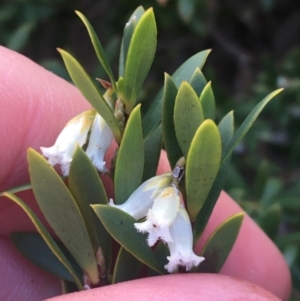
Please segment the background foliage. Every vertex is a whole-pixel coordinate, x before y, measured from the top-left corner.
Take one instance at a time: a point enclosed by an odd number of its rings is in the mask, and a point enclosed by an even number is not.
[[[141,97],[146,100],[151,100],[163,83],[163,72],[173,73],[180,64],[196,52],[209,48],[213,49],[204,69],[207,79],[212,80],[217,106],[217,116],[221,116],[230,110],[235,109],[235,119],[238,126],[258,101],[271,91],[279,87],[286,87],[285,92],[269,104],[244,140],[236,149],[225,189],[238,201],[276,243],[284,254],[290,266],[293,277],[294,291],[292,300],[300,300],[300,111],[300,5],[298,1],[286,0],[262,0],[250,1],[228,0],[138,0],[127,1],[91,0],[7,0],[0,3],[0,44],[22,53],[65,79],[70,80],[56,47],[60,47],[72,52],[94,77],[104,77],[104,71],[100,69],[85,28],[74,12],[75,9],[83,12],[93,25],[105,48],[115,73],[118,67],[118,54],[124,25],[135,8],[141,4],[146,8],[153,6],[158,28],[158,43],[157,54]]]

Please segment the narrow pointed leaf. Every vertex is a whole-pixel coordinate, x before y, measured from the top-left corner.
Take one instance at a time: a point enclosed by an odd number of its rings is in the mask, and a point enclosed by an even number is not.
[[[216,273],[220,271],[232,249],[234,245],[241,227],[244,216],[243,212],[234,215],[225,220],[211,235],[203,248],[200,255],[206,257],[203,263],[197,267],[197,272]]]
[[[11,233],[10,237],[14,245],[19,251],[20,253],[33,263],[43,269],[58,277],[70,282],[74,282],[74,277],[68,270],[59,260],[48,246],[40,234],[36,233],[24,232],[19,232],[15,233]],[[65,247],[61,244],[58,246],[68,259],[68,260],[76,272],[78,280],[82,278],[83,272],[74,259]]]
[[[187,159],[187,154],[189,150],[191,142],[197,130],[204,119],[203,114],[202,108],[197,95],[191,86],[187,82],[183,82],[180,87],[177,94],[175,102],[174,113],[174,121],[175,129],[177,140],[184,155]]]
[[[215,118],[215,100],[213,92],[211,85],[211,82],[208,82],[206,86],[204,88],[201,94],[199,99],[203,109],[204,117],[206,119],[210,119],[214,120]]]
[[[198,96],[200,96],[200,95],[207,83],[207,82],[200,68],[196,68],[196,69],[191,78],[189,81],[190,84],[193,88]]]
[[[158,263],[154,254],[151,249],[147,244],[146,239],[146,235],[138,232],[134,226],[136,220],[132,217],[119,209],[105,205],[92,205],[92,207],[107,230],[116,241],[129,252],[142,262],[153,269],[162,274],[166,272],[161,269]]]
[[[263,212],[263,213],[259,218],[258,223],[263,231],[272,239],[276,238],[276,235],[278,232],[279,227],[282,220],[282,211],[281,206],[277,203],[275,203]]]
[[[152,177],[154,177],[156,174],[157,169],[162,145],[162,125],[160,124],[155,130],[148,135],[144,141],[144,165],[143,178],[142,182],[144,182]]]
[[[165,149],[167,153],[168,159],[173,169],[176,163],[183,155],[179,144],[177,140],[175,129],[174,120],[174,112],[175,102],[176,96],[178,91],[176,85],[171,77],[165,72],[165,79],[163,97],[163,112],[162,118],[163,138]]]
[[[143,263],[137,259],[137,258],[127,251],[122,247],[121,247],[118,254],[115,265],[112,282],[113,284],[126,281],[137,279],[139,273],[143,265]]]
[[[88,20],[81,12],[77,11],[75,11],[75,12],[83,22],[87,29],[95,51],[98,58],[102,66],[109,77],[113,87],[114,90],[117,94],[117,91],[116,82],[109,63],[102,46],[100,41],[99,40],[97,35],[92,26]]]
[[[100,246],[98,238],[97,230],[94,223],[93,218],[94,213],[89,204],[108,204],[107,196],[104,187],[100,178],[95,168],[86,154],[80,147],[77,147],[75,152],[71,163],[70,170],[68,178],[68,185],[69,189],[77,204],[79,208],[87,228],[93,248],[95,254]]]
[[[140,105],[137,105],[130,115],[125,128],[118,154],[116,162],[114,180],[116,204],[121,204],[126,201],[131,194],[141,183],[143,175],[144,161],[144,146],[141,122]]]
[[[215,180],[220,166],[221,156],[221,138],[217,127],[212,120],[205,120],[198,129],[192,141],[188,154],[186,164],[186,184],[187,206],[190,217],[192,221],[195,221],[197,215],[204,203]]]
[[[49,165],[45,158],[32,149],[28,149],[28,154],[29,170],[33,191],[38,204],[46,219],[57,235],[67,248],[83,270],[88,274],[92,282],[96,284],[99,280],[96,260],[93,249],[85,223],[81,213],[73,197],[63,181],[56,172],[53,167]]]
[[[183,81],[189,81],[198,66],[201,70],[211,50],[205,50],[196,54],[190,58],[185,62],[176,70],[172,76],[172,78],[177,87],[179,87]],[[161,103],[163,98],[163,89],[161,89],[151,104],[144,116],[143,121],[143,128],[145,135],[152,131],[161,122],[162,114],[162,107]]]
[[[207,223],[220,194],[225,183],[228,172],[230,165],[231,159],[230,155],[223,163],[220,167],[217,176],[207,197],[203,206],[197,216],[194,226],[194,241],[197,242],[203,231]],[[230,142],[233,136],[234,126],[234,121],[233,110],[223,117],[219,124],[218,128],[220,132],[222,143],[222,148],[227,146]]]
[[[250,113],[236,132],[231,141],[228,145],[224,151],[224,155],[222,159],[222,162],[224,162],[226,158],[230,155],[234,148],[241,140],[246,134],[263,109],[276,95],[280,93],[283,89],[277,89],[268,95],[259,103],[256,106]]]
[[[253,192],[255,196],[259,199],[260,199],[262,195],[265,188],[267,182],[271,173],[271,169],[270,164],[268,161],[264,160],[258,167],[256,173],[255,179],[253,187]]]
[[[141,17],[145,12],[144,8],[140,5],[133,13],[126,24],[124,30],[123,38],[122,39],[120,55],[119,68],[119,77],[124,76],[124,71],[127,54],[131,39],[134,30],[137,24]]]
[[[114,134],[116,141],[119,142],[121,138],[121,132],[118,126],[117,121],[112,111],[107,103],[98,90],[95,84],[91,79],[84,69],[76,59],[68,53],[62,49],[58,49],[63,59],[67,69],[74,83],[78,88],[86,99],[96,110],[103,118],[109,126]]]
[[[89,233],[93,248],[95,254],[98,251],[99,245],[102,249],[106,262],[107,269],[111,266],[112,241],[110,236],[93,211],[90,206],[90,204],[107,204],[108,200],[105,189],[97,171],[84,151],[79,146],[74,153],[68,178],[68,183],[69,189],[75,200],[82,214]]]
[[[231,111],[225,115],[220,122],[219,121],[218,127],[220,134],[222,142],[222,154],[223,152],[223,151],[227,146],[230,142],[233,136],[234,132],[234,118],[233,111]]]
[[[142,87],[144,81],[148,73],[153,61],[156,48],[157,30],[153,10],[151,7],[142,15],[136,26],[132,35],[126,59],[124,75],[124,101],[127,113],[130,113],[136,103],[138,95]]]
[[[63,253],[49,233],[35,214],[27,204],[19,198],[13,194],[11,193],[3,193],[3,195],[15,203],[22,208],[22,209],[26,214],[32,222],[41,236],[42,236],[45,242],[49,248],[61,263],[62,263],[72,276],[78,288],[79,289],[83,289],[81,282],[72,266]]]

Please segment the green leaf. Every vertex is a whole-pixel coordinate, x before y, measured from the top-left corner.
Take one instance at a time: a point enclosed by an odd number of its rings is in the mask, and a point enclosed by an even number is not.
[[[163,98],[163,111],[162,120],[163,138],[165,149],[167,153],[168,159],[173,169],[176,163],[183,155],[179,144],[178,143],[175,131],[174,120],[173,116],[174,116],[175,99],[178,91],[176,85],[171,77],[165,72],[165,78]]]
[[[222,152],[227,147],[231,140],[233,136],[234,132],[234,118],[233,111],[230,111],[222,118],[218,125],[218,127],[220,134],[222,142]]]
[[[210,119],[214,120],[215,118],[215,100],[213,92],[211,85],[211,82],[208,82],[206,86],[204,88],[200,96],[200,102],[202,106],[205,120],[206,119]]]
[[[22,22],[20,26],[13,32],[9,35],[9,38],[7,42],[7,46],[8,48],[18,52],[21,52],[26,44],[32,32],[35,28],[37,25],[36,23],[27,21],[26,24]]]
[[[282,214],[280,205],[277,203],[275,203],[265,211],[261,215],[258,220],[258,223],[262,229],[271,239],[275,238],[279,228],[281,220],[282,220]]]
[[[196,69],[189,81],[190,84],[193,88],[198,96],[200,96],[200,95],[207,83],[207,82],[200,68],[196,68]]]
[[[277,89],[268,95],[259,103],[256,106],[250,113],[236,132],[231,141],[228,145],[224,151],[224,155],[222,158],[222,163],[224,162],[227,157],[228,157],[235,147],[241,140],[245,135],[251,127],[254,122],[257,118],[260,113],[263,109],[269,102],[271,100],[284,89]]]
[[[80,147],[77,147],[72,159],[68,179],[68,187],[78,206],[82,215],[90,237],[94,252],[95,253],[97,252],[99,247],[101,246],[105,256],[108,265],[109,259],[111,256],[111,240],[106,230],[99,224],[99,220],[95,215],[93,210],[91,209],[90,204],[107,204],[108,201],[105,189],[101,180],[95,168],[86,154]]]
[[[144,146],[141,122],[140,105],[137,105],[134,109],[130,115],[126,125],[117,157],[114,178],[115,196],[117,204],[121,204],[127,200],[132,193],[141,183],[143,175],[144,161]]]
[[[70,76],[75,84],[89,103],[94,107],[96,111],[100,114],[111,129],[117,142],[120,142],[121,138],[121,132],[116,119],[112,111],[107,103],[98,90],[95,84],[91,79],[84,69],[75,58],[65,51],[61,49],[58,49],[63,59]]]
[[[32,149],[28,149],[28,154],[29,170],[32,187],[37,202],[46,219],[54,231],[70,252],[80,266],[88,275],[93,283],[97,284],[99,280],[97,265],[93,249],[85,223],[80,211],[73,197],[63,181],[56,172],[53,167],[49,165],[45,158]]]
[[[135,28],[141,17],[145,12],[144,8],[140,5],[133,13],[128,21],[125,26],[122,41],[120,54],[119,69],[119,76],[122,77],[124,76],[124,71],[127,54],[131,39],[133,33]]]
[[[217,176],[207,197],[203,206],[197,216],[194,225],[194,241],[197,242],[202,233],[208,221],[216,203],[219,197],[226,180],[227,175],[229,167],[230,167],[231,156],[224,161],[219,170]]]
[[[148,73],[153,61],[156,48],[157,30],[153,11],[152,7],[143,14],[136,27],[132,35],[127,55],[124,74],[124,103],[128,114],[131,112],[137,100],[138,95],[142,87],[144,81]]]
[[[148,135],[144,141],[144,166],[143,177],[142,182],[144,182],[152,177],[154,177],[156,174],[157,169],[162,145],[162,125],[160,124],[155,130]]]
[[[74,282],[74,277],[68,270],[59,260],[52,251],[47,244],[40,234],[36,233],[22,232],[17,232],[10,235],[11,241],[21,254],[34,264],[56,276],[70,282]],[[74,259],[68,251],[62,244],[58,244],[61,251],[67,258],[76,273],[78,280],[82,278],[83,272]]]
[[[143,265],[144,264],[140,261],[125,249],[121,247],[118,254],[115,265],[112,282],[113,284],[126,281],[137,279],[139,273]]]
[[[172,76],[172,78],[177,87],[179,87],[183,81],[189,81],[194,73],[196,68],[202,68],[211,50],[205,50],[196,54],[190,58],[185,62],[176,70]],[[163,98],[163,89],[161,89],[151,104],[145,115],[143,119],[143,130],[146,136],[150,132],[157,127],[157,125],[161,122],[162,114],[162,107],[161,103]]]
[[[265,186],[260,200],[260,204],[262,208],[267,208],[274,204],[273,203],[273,202],[275,198],[280,192],[283,186],[283,182],[278,178],[269,178]]]
[[[205,120],[198,129],[191,143],[186,162],[186,184],[187,206],[190,217],[192,221],[195,221],[197,215],[204,203],[214,182],[220,167],[221,155],[221,138],[217,127],[212,120]]]
[[[150,267],[159,273],[164,274],[165,272],[159,265],[154,254],[151,249],[147,244],[146,239],[146,235],[138,232],[134,226],[136,220],[132,217],[126,213],[117,208],[112,207],[105,205],[92,205],[92,207],[95,211],[99,218],[113,238],[123,247],[129,252],[146,265]]]
[[[185,23],[189,23],[192,19],[195,11],[195,7],[196,1],[194,0],[178,0],[177,2],[178,8],[178,12],[180,16]]]
[[[70,263],[65,256],[54,240],[38,218],[28,205],[26,203],[16,196],[14,194],[5,192],[3,195],[15,203],[22,208],[22,209],[33,223],[39,233],[43,238],[49,248],[61,263],[62,263],[72,276],[78,288],[78,289],[82,290],[83,288],[81,281],[82,280],[78,278],[77,274]]]
[[[270,163],[269,165],[268,161],[264,160],[258,167],[256,173],[255,179],[253,187],[253,192],[256,197],[259,198],[262,196],[264,189],[270,174]]]
[[[220,271],[232,249],[234,245],[241,227],[244,216],[244,212],[238,213],[228,218],[213,232],[208,240],[205,245],[200,255],[205,257],[205,260],[197,268],[197,272],[216,273]]]
[[[92,26],[88,20],[81,12],[77,11],[75,11],[75,12],[83,22],[87,29],[95,51],[98,58],[102,66],[106,72],[109,77],[113,87],[114,91],[117,93],[117,88],[115,79],[108,61],[103,48],[97,36],[97,35]]]
[[[183,82],[180,87],[177,94],[175,102],[174,113],[174,123],[177,140],[186,159],[190,146],[191,142],[197,130],[204,119],[203,114],[202,108],[197,95],[191,86],[187,82]]]
[[[199,238],[204,230],[207,223],[220,194],[225,183],[228,172],[230,165],[231,159],[230,155],[223,163],[220,168],[218,172],[217,176],[207,197],[203,206],[197,216],[194,226],[194,242],[198,241]],[[222,147],[227,146],[230,142],[232,138],[234,129],[234,121],[233,110],[223,117],[218,126],[220,132],[222,143]]]

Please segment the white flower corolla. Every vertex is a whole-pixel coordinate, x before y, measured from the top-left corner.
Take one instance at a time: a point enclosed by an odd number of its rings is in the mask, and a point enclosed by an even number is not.
[[[167,257],[169,263],[163,267],[170,273],[172,273],[177,270],[179,266],[185,267],[186,271],[190,270],[194,267],[198,266],[205,258],[201,256],[197,256],[193,251],[193,236],[191,224],[190,220],[185,208],[181,207],[177,216],[170,228],[170,234],[174,241],[167,242],[170,252],[170,256]]]
[[[69,121],[59,135],[54,145],[48,148],[44,147],[40,147],[44,156],[48,158],[48,162],[53,166],[57,164],[61,165],[62,174],[66,177],[69,173],[70,165],[77,145],[81,147],[87,144],[86,154],[91,160],[94,166],[100,171],[105,171],[105,165],[104,156],[113,139],[113,134],[110,128],[101,116],[93,109],[91,109],[80,114]]]
[[[152,208],[148,212],[146,221],[139,223],[134,224],[137,230],[144,233],[148,231],[148,236],[147,240],[150,247],[154,245],[158,239],[162,239],[165,242],[172,242],[173,240],[172,235],[170,235],[169,229],[178,214],[181,202],[179,192],[175,185],[170,185],[162,190],[160,194],[155,198]]]
[[[139,220],[147,215],[149,208],[151,208],[157,195],[160,193],[163,188],[169,186],[172,181],[172,174],[173,173],[170,172],[157,176],[151,178],[138,187],[130,196],[127,201],[122,204],[118,205],[114,204],[112,199],[110,200],[109,205],[118,208],[123,211],[127,213],[137,220]]]
[[[104,158],[105,154],[113,139],[113,132],[104,120],[99,114],[96,114],[92,125],[91,132],[88,145],[86,151],[87,156],[90,158],[93,164],[98,170],[102,172],[106,171]]]
[[[48,158],[48,162],[53,166],[60,163],[63,175],[68,175],[71,161],[76,148],[77,144],[81,147],[87,142],[88,134],[96,114],[95,110],[91,109],[80,114],[75,117],[68,122],[62,131],[59,135],[54,145],[48,148],[44,147],[40,148],[44,156]]]

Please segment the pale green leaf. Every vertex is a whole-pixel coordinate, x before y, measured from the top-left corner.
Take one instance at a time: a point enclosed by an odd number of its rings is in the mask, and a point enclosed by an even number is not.
[[[112,282],[113,284],[117,283],[136,279],[143,265],[143,263],[137,259],[137,258],[127,251],[122,246],[120,249],[116,260],[114,269]]]
[[[144,81],[148,73],[153,61],[156,48],[157,30],[153,10],[151,7],[142,16],[133,32],[128,51],[126,61],[124,75],[124,99],[123,99],[127,113],[130,113],[136,103],[138,95],[142,87]]]
[[[163,137],[165,149],[167,153],[168,159],[173,169],[176,163],[183,155],[179,144],[178,143],[175,131],[174,120],[174,113],[175,101],[178,90],[172,78],[165,72],[165,79],[163,97],[163,112],[162,119]]]
[[[200,255],[205,257],[205,260],[197,268],[197,272],[216,273],[220,271],[232,249],[234,245],[241,227],[243,219],[245,214],[242,212],[234,215],[228,218],[220,225],[219,225],[211,235],[202,250]]]
[[[60,239],[68,249],[81,268],[88,274],[92,282],[97,284],[99,280],[97,265],[93,249],[85,223],[81,213],[73,197],[63,181],[56,172],[53,167],[49,165],[45,158],[32,149],[28,149],[28,154],[29,172],[33,191],[37,202],[47,221]]]
[[[91,79],[84,69],[76,59],[68,53],[62,49],[58,49],[63,59],[67,69],[73,81],[78,88],[86,99],[95,109],[103,118],[108,125],[111,129],[117,142],[121,141],[121,132],[116,119],[111,109],[103,97],[98,90],[95,84]]]
[[[208,119],[203,122],[198,129],[193,139],[187,156],[186,165],[186,184],[187,206],[190,217],[192,221],[195,221],[197,215],[204,203],[214,182],[220,167],[221,155],[221,138],[217,127],[212,120]]]
[[[117,94],[118,90],[117,92],[116,82],[104,50],[97,36],[97,35],[92,26],[86,17],[80,12],[79,11],[75,11],[76,13],[80,18],[86,27],[86,29],[87,29],[95,51],[98,58],[102,66],[106,72],[109,77],[113,87],[114,90]]]
[[[113,238],[125,249],[146,265],[150,267],[159,273],[164,274],[165,272],[159,265],[154,254],[151,249],[147,244],[146,239],[146,235],[141,233],[134,227],[135,219],[126,213],[117,208],[112,207],[105,205],[92,205],[92,206],[99,218]]]
[[[231,141],[223,152],[224,154],[222,158],[222,162],[224,162],[227,157],[228,157],[235,147],[241,140],[246,134],[263,109],[276,95],[280,93],[283,89],[277,89],[268,95],[259,103],[256,106],[250,113],[236,132]]]
[[[184,155],[187,159],[187,154],[189,150],[191,142],[197,130],[204,119],[203,114],[202,108],[197,95],[191,86],[187,82],[183,82],[180,87],[177,94],[175,102],[174,113],[174,123],[177,140]]]
[[[93,247],[94,253],[97,253],[99,247],[101,246],[108,262],[111,255],[111,240],[105,229],[99,225],[99,219],[95,217],[94,211],[91,209],[90,204],[107,204],[108,202],[106,192],[100,177],[92,163],[84,151],[78,146],[72,158],[68,179],[68,187],[78,206],[85,222]]]
[[[190,84],[193,88],[198,96],[200,96],[200,95],[207,83],[207,82],[200,68],[196,68],[196,69],[189,81]]]
[[[118,154],[116,162],[114,178],[115,196],[115,200],[117,204],[121,204],[126,201],[133,192],[141,183],[143,175],[144,161],[144,146],[141,122],[140,105],[137,105],[134,109],[130,115],[125,128]]]
[[[190,58],[185,62],[176,70],[172,76],[172,78],[177,87],[179,87],[183,81],[189,81],[194,73],[196,68],[202,68],[211,50],[205,50],[196,54]],[[157,125],[161,122],[162,114],[162,107],[161,103],[163,98],[163,89],[161,89],[151,104],[144,116],[143,121],[143,129],[146,136],[150,132],[157,127]]]
[[[214,120],[215,118],[215,100],[213,92],[211,85],[211,82],[208,82],[204,88],[200,96],[200,103],[201,103],[205,119],[210,119]]]
[[[124,76],[124,71],[127,54],[133,32],[137,24],[141,17],[145,12],[144,8],[140,5],[133,13],[126,24],[124,30],[121,46],[120,56],[119,67],[119,76],[122,77]]]
[[[49,248],[57,258],[59,260],[72,276],[78,288],[79,289],[83,289],[83,287],[81,281],[78,277],[77,274],[70,263],[65,256],[54,240],[38,218],[28,205],[14,194],[5,192],[3,195],[15,203],[22,208],[22,209],[26,214],[32,222],[41,236],[42,236],[45,242]]]
[[[74,283],[74,277],[51,250],[43,238],[39,233],[21,232],[17,232],[10,235],[11,240],[20,253],[30,261],[41,268],[60,278]],[[74,269],[78,278],[78,282],[83,276],[83,272],[74,259],[65,247],[64,245],[57,243],[57,244],[61,251],[66,257],[68,261]]]

